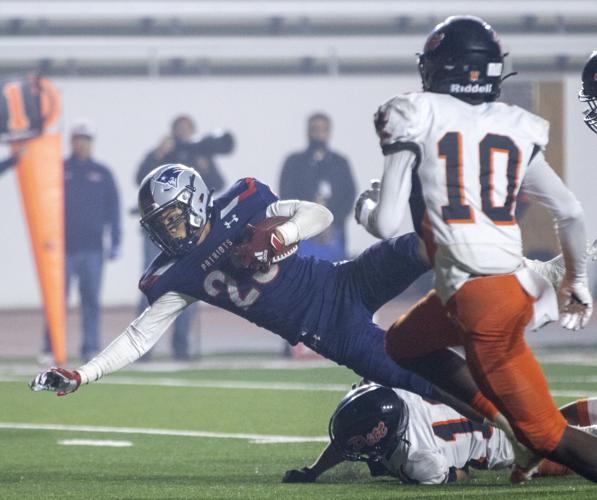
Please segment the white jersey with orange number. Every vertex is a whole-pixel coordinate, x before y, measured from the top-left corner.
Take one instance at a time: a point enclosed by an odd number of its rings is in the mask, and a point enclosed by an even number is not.
[[[430,402],[413,393],[398,389],[393,389],[405,401],[409,411],[409,421],[404,442],[396,450],[385,464],[393,474],[399,477],[405,482],[415,482],[423,484],[439,484],[449,482],[455,479],[456,470],[469,466],[476,468],[498,469],[512,465],[514,461],[514,453],[511,445],[503,432],[492,427],[473,422],[464,417],[447,405]]]
[[[438,293],[445,302],[471,275],[509,274],[521,266],[523,258],[521,236],[514,213],[518,193],[530,161],[547,145],[549,125],[547,121],[516,106],[495,102],[472,105],[449,95],[430,93],[411,93],[395,97],[381,106],[376,116],[376,126],[384,155],[388,156],[404,150],[411,151],[417,156],[413,171],[410,203],[415,227],[433,250]]]

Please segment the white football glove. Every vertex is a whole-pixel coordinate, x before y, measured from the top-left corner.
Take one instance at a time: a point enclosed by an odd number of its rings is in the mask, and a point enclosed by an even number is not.
[[[586,280],[579,280],[571,281],[564,277],[558,293],[558,299],[560,311],[560,324],[565,328],[571,330],[577,330],[585,327],[588,323],[592,314],[593,304],[593,300]]]
[[[370,188],[362,192],[356,202],[355,207],[355,218],[358,224],[366,225],[366,219],[370,210],[379,202],[380,195],[381,181],[378,179],[372,179],[370,182]],[[365,214],[364,212],[365,205],[368,205],[368,209]]]
[[[61,368],[54,367],[39,373],[29,384],[30,389],[35,392],[47,390],[48,391],[56,392],[58,396],[64,396],[77,390],[81,383],[81,379],[80,374],[76,371],[72,371]]]
[[[591,318],[593,306],[593,299],[588,286],[588,278],[572,280],[564,278],[558,292],[558,300],[560,311],[560,324],[565,328],[571,330],[577,330],[585,327]],[[587,245],[586,253],[588,260],[597,261],[597,239],[591,245]]]

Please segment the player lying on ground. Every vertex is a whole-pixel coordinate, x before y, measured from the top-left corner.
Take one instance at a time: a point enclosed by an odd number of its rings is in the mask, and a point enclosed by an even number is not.
[[[404,390],[392,389],[374,384],[364,384],[350,391],[339,404],[329,422],[330,442],[312,466],[287,471],[282,482],[314,482],[321,474],[344,461],[366,461],[372,476],[388,475],[396,477],[406,484],[443,484],[467,478],[469,468],[495,470],[513,466],[515,458],[513,447],[506,435],[499,429],[471,421],[448,406],[431,401]],[[576,401],[560,409],[571,425],[582,425],[588,432],[595,432],[597,427],[587,427],[597,424],[597,399]],[[544,459],[533,472],[540,476],[569,474],[571,470]]]
[[[507,417],[519,440],[531,449],[569,467],[590,480],[597,481],[597,438],[568,426],[552,400],[542,370],[524,340],[524,330],[534,317],[541,323],[558,318],[557,301],[550,286],[523,264],[521,236],[514,212],[519,190],[537,198],[554,217],[566,267],[565,279],[559,289],[562,325],[573,330],[586,326],[592,313],[592,298],[588,289],[585,225],[582,207],[545,160],[549,123],[518,107],[495,102],[500,92],[504,56],[495,31],[481,19],[468,16],[454,16],[437,26],[428,38],[418,62],[424,91],[397,96],[380,107],[375,122],[385,160],[379,205],[369,199],[362,199],[357,217],[371,233],[383,236],[399,225],[409,201],[415,227],[426,243],[430,258],[434,263],[435,289],[389,329],[385,346],[394,360],[468,402],[483,415],[499,410]],[[448,362],[443,362],[449,346],[464,345],[467,363],[477,385],[465,386]]]

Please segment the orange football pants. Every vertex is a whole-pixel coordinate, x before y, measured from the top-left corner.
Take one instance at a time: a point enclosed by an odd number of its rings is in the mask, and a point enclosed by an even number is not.
[[[539,365],[524,339],[524,331],[533,314],[533,300],[524,290],[514,275],[475,278],[467,281],[444,306],[433,291],[415,305],[411,310],[392,325],[386,334],[386,351],[396,361],[423,356],[437,350],[452,346],[464,345],[467,363],[474,379],[484,395],[493,402],[509,421],[519,440],[527,446],[544,454],[552,452],[560,441],[567,424],[551,397],[546,380]]]

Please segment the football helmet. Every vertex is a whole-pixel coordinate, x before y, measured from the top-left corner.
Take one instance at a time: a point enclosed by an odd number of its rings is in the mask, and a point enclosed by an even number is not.
[[[212,193],[198,173],[193,169],[181,164],[166,164],[156,168],[145,177],[140,185],[138,200],[140,215],[140,223],[155,244],[162,250],[172,256],[180,256],[189,253],[197,242],[210,216]],[[176,227],[184,223],[185,233],[184,237],[173,237],[170,230]],[[179,208],[180,212],[173,220],[164,220],[169,208]]]
[[[584,121],[593,132],[597,133],[597,51],[593,51],[593,52],[584,66],[582,74],[582,85],[579,94],[579,101],[588,103],[588,107],[583,111],[584,117]]]
[[[490,25],[480,18],[466,15],[467,16],[451,16],[435,27],[428,37],[422,53],[418,54],[418,66],[424,91],[449,94],[467,101],[475,103],[494,101],[499,95],[501,87],[504,55],[497,35]]]
[[[340,452],[345,460],[356,461],[378,461],[385,458],[395,450],[399,443],[403,439],[408,426],[409,414],[406,404],[392,389],[375,384],[366,384],[358,387],[347,394],[339,404],[330,420],[329,427],[329,433],[331,441]]]

